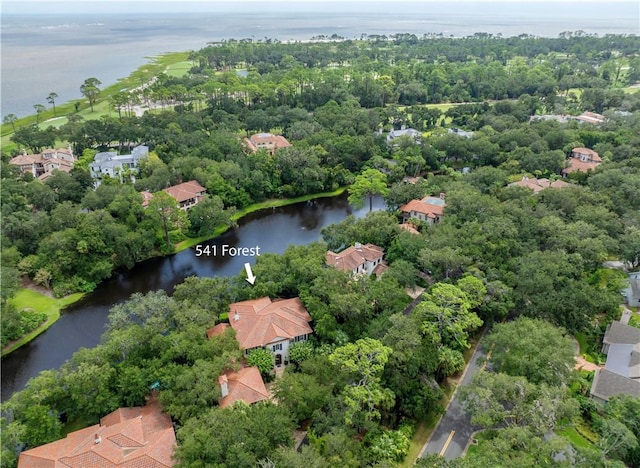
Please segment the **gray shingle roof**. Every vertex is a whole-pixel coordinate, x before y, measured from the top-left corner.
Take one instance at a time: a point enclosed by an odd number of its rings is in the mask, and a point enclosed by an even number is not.
[[[603,343],[607,344],[611,344],[615,343],[620,344],[633,344],[640,343],[640,329],[623,324],[617,321],[615,321],[610,324],[605,333]]]
[[[601,369],[596,371],[591,389],[591,395],[606,400],[616,395],[623,394],[636,397],[640,397],[640,381],[624,377],[606,369]]]

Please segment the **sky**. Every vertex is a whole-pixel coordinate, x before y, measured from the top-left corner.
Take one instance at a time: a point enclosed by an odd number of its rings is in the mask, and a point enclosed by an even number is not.
[[[330,3],[338,3],[343,7],[351,4],[356,5],[366,3],[383,3],[390,4],[391,0],[342,0],[338,2],[334,0],[279,0],[275,1],[243,0],[229,0],[225,1],[207,0],[178,2],[174,0],[129,0],[125,2],[110,0],[86,0],[82,1],[68,0],[29,0],[11,1],[1,0],[2,13],[18,13],[33,14],[87,12],[120,11],[146,11],[152,3],[156,12],[165,11],[191,11],[230,10],[247,8],[247,3],[263,9],[280,4],[294,5],[298,8],[311,9]],[[443,0],[448,3],[484,2],[501,3],[560,3],[573,2],[577,3],[592,2],[602,3],[606,0],[546,0]],[[403,3],[419,3],[444,2],[442,0],[399,0]],[[632,3],[640,3],[640,0],[613,0],[617,2]]]

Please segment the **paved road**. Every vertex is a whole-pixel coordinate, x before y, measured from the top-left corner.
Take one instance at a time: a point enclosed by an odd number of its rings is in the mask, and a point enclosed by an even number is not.
[[[460,403],[457,388],[456,390],[453,399],[441,419],[431,437],[423,449],[421,454],[431,453],[440,454],[452,431],[456,431],[443,456],[445,459],[450,460],[461,456],[467,444],[472,433],[479,428],[471,425],[470,417],[463,409]],[[462,380],[458,388],[469,384],[473,377],[479,369],[478,360],[483,360],[486,355],[479,345],[470,360]]]

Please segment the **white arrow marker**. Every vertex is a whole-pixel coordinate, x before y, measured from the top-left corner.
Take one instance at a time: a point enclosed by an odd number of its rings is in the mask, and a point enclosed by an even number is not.
[[[253,285],[256,279],[252,272],[250,263],[245,263],[244,265],[247,275],[246,281]]]

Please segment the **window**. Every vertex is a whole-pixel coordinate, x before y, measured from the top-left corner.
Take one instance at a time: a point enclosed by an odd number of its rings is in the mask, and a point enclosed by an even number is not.
[[[272,346],[272,350],[275,352],[277,351],[281,351],[282,349],[282,343],[279,343]]]

